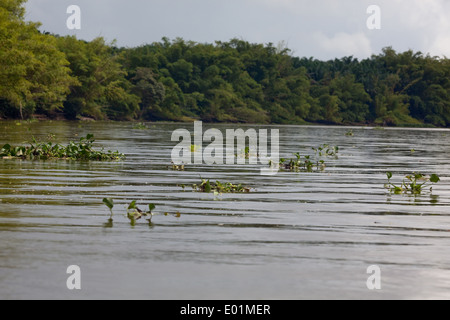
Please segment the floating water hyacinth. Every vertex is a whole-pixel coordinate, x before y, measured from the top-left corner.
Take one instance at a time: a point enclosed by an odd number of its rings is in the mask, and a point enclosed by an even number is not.
[[[5,144],[0,151],[0,158],[7,159],[40,160],[62,159],[69,160],[109,161],[117,161],[125,158],[124,154],[117,152],[110,151],[105,152],[102,148],[101,152],[93,149],[94,137],[91,133],[86,136],[80,139],[78,143],[71,142],[66,146],[64,146],[50,142],[39,143],[34,138],[29,146],[24,146],[14,147],[9,144]]]
[[[144,211],[140,209],[137,205],[137,201],[133,200],[127,207],[127,218],[129,219],[132,226],[136,226],[135,225],[137,221],[143,218],[147,218],[149,225],[152,226],[152,217],[158,214],[153,212],[156,208],[156,205],[152,203],[148,205],[148,211]],[[114,204],[113,199],[108,198],[104,198],[103,203],[110,209],[111,215],[109,221],[109,226],[112,226],[112,219],[113,213],[112,208],[113,210]],[[181,213],[177,212],[175,214],[171,214],[166,212],[164,214],[165,216],[172,215],[177,218],[181,218]]]
[[[314,155],[308,155],[302,156],[299,152],[294,154],[295,158],[287,159],[284,158],[280,159],[279,165],[280,169],[282,169],[297,172],[304,171],[308,172],[312,172],[315,170],[320,171],[324,171],[326,166],[324,158],[337,158],[339,151],[339,147],[335,146],[331,146],[327,144],[323,144],[318,147],[313,147]],[[271,163],[272,167],[275,164]]]
[[[141,123],[134,124],[132,128],[136,130],[146,130],[150,128],[144,123],[140,122]]]
[[[438,175],[434,174],[427,176],[421,173],[414,173],[406,176],[403,180],[402,185],[396,185],[391,182],[393,176],[393,172],[387,172],[388,183],[385,186],[389,191],[397,194],[408,193],[417,195],[422,193],[425,189],[429,187],[429,191],[432,192],[433,188],[431,184],[435,184],[439,182],[440,178]]]
[[[194,191],[208,193],[214,192],[215,194],[232,193],[249,193],[251,189],[241,184],[236,185],[229,182],[223,183],[219,181],[213,182],[209,180],[202,179],[201,184],[195,184],[192,186]]]

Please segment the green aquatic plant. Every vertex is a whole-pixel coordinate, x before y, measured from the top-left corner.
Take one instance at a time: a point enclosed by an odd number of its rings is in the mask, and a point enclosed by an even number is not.
[[[110,220],[112,218],[113,214],[114,203],[112,199],[110,198],[105,198],[104,197],[103,202],[109,209],[111,214],[110,216]]]
[[[214,192],[215,194],[232,193],[249,193],[251,189],[241,184],[236,185],[229,182],[222,183],[221,181],[212,182],[209,180],[202,179],[201,183],[192,185],[193,190],[197,192],[209,193]]]
[[[348,137],[354,136],[354,133],[352,129],[350,129],[350,130],[346,132],[345,136],[349,136]]]
[[[128,207],[127,212],[127,216],[130,220],[133,226],[135,224],[138,219],[139,221],[142,217],[147,218],[147,222],[148,221],[150,225],[152,222],[152,218],[154,214],[153,211],[156,207],[156,205],[152,203],[148,205],[149,210],[145,212],[138,208],[136,204],[136,200],[132,201]]]
[[[303,156],[298,152],[294,154],[295,158],[287,159],[281,157],[279,164],[280,169],[296,172],[304,171],[308,172],[319,171],[324,171],[326,167],[325,159],[333,157],[337,159],[339,151],[339,147],[335,146],[331,146],[327,144],[323,144],[318,147],[313,147],[314,155],[307,155]]]
[[[104,204],[109,208],[110,212],[110,216],[107,223],[104,226],[108,228],[112,228],[113,226],[113,218],[112,220],[113,215],[114,201],[110,198],[104,198],[103,201]]]
[[[332,157],[337,157],[337,156],[339,152],[339,147],[337,146],[331,146],[327,144],[323,144],[316,148],[312,147],[313,151],[317,154],[315,155],[321,157],[323,156]]]
[[[243,151],[239,154],[234,155],[237,157],[241,157],[247,159],[253,158],[251,157],[258,158],[259,156],[260,155],[256,152],[250,152],[252,151],[250,147],[248,146],[247,146],[242,150]]]
[[[143,123],[136,123],[138,124],[134,124],[132,128],[136,130],[146,130],[150,128],[145,124]]]
[[[105,152],[105,150],[97,151],[92,148],[95,141],[93,134],[89,134],[85,137],[83,137],[77,142],[70,142],[66,147],[59,144],[55,144],[51,141],[45,142],[38,142],[34,137],[29,146],[24,146],[14,147],[9,144],[5,144],[0,151],[0,158],[5,159],[41,160],[59,159],[72,160],[110,161],[115,161],[123,159],[125,155],[116,151],[117,152],[109,151]]]
[[[171,166],[167,166],[168,171],[169,170],[178,171],[183,171],[185,170],[185,166],[184,164],[176,165],[176,164],[172,162]]]
[[[434,174],[427,176],[421,173],[414,173],[406,176],[403,180],[402,185],[396,185],[391,182],[393,176],[393,172],[387,172],[388,183],[385,186],[389,191],[398,194],[408,193],[417,195],[422,193],[425,189],[429,187],[429,191],[432,192],[433,187],[429,184],[435,184],[439,182],[440,178],[438,175]]]
[[[325,170],[325,164],[324,160],[320,160],[317,162],[313,161],[310,155],[304,156],[300,155],[300,153],[296,153],[293,155],[297,158],[286,159],[282,158],[279,165],[281,169],[288,170],[294,172],[306,171],[307,172],[313,172],[315,165],[317,170]]]
[[[137,205],[137,201],[133,200],[127,207],[126,215],[130,222],[132,226],[135,226],[136,222],[145,217],[151,227],[153,215],[154,216],[158,214],[153,211],[156,209],[156,205],[152,203],[148,205],[148,211],[144,211],[140,209]],[[113,199],[109,198],[104,198],[103,203],[110,209],[111,215],[109,221],[108,226],[112,226],[112,219],[113,213],[112,208],[113,210],[114,204]],[[172,215],[175,217],[180,218],[182,213],[176,212],[175,214],[171,214],[167,212],[164,213],[165,216]]]
[[[250,147],[248,146],[246,146],[244,150],[244,155],[247,160],[250,156]]]
[[[190,149],[192,153],[193,151],[193,153],[198,151],[201,150],[201,147],[197,145],[193,144],[191,144]]]

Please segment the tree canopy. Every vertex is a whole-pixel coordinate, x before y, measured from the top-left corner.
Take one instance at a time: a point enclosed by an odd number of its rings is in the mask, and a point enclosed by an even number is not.
[[[28,117],[36,110],[40,112],[50,112],[61,111],[70,86],[76,83],[76,79],[70,76],[70,70],[64,54],[57,48],[55,37],[42,34],[38,31],[39,24],[24,22],[24,11],[23,6],[24,0],[0,0],[0,104],[5,115],[13,116]]]
[[[87,42],[70,35],[65,37],[38,32],[39,24],[24,21],[23,0],[0,0],[0,117],[31,117],[35,114],[44,114],[50,117],[61,115],[68,119],[87,117],[112,120],[189,121],[197,119],[207,122],[231,122],[291,124],[319,123],[334,124],[413,125],[450,126],[450,63],[448,59],[436,57],[413,51],[397,52],[391,47],[386,48],[379,54],[363,60],[347,57],[326,61],[303,57],[294,57],[284,45],[250,43],[240,39],[232,39],[228,42],[198,43],[178,38],[173,40],[167,39],[133,48],[117,48],[114,42],[108,44],[102,37]]]

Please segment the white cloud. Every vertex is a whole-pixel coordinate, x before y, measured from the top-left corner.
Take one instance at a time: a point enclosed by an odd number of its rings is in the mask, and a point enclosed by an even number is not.
[[[396,22],[410,29],[417,29],[428,28],[440,23],[443,13],[444,1],[440,0],[393,0],[395,1],[389,0],[393,3],[385,4],[386,8],[390,7],[393,14],[392,18],[397,17]]]
[[[450,15],[450,1],[446,0],[384,0],[382,5],[384,26],[390,30],[391,34],[386,36],[389,39],[394,39],[392,44],[395,48],[396,43],[402,43],[409,46],[401,49],[411,49],[415,51],[420,51],[434,55],[442,56],[443,55],[450,56],[450,22],[448,18]]]
[[[450,58],[450,35],[446,34],[446,35],[443,34],[436,37],[434,42],[426,52],[429,53],[434,56],[437,56]]]
[[[359,58],[365,58],[371,55],[372,53],[371,43],[367,36],[363,32],[359,32],[352,34],[341,32],[337,33],[332,37],[328,37],[319,31],[314,37],[321,49],[325,51],[326,55],[332,52],[339,57],[348,56],[353,56]]]
[[[93,0],[30,0],[27,4],[29,20],[43,22],[42,30],[63,34],[72,34],[66,27],[66,6],[76,3],[82,10],[82,29],[74,34],[87,40],[100,35],[110,40],[117,39],[119,45],[134,46],[160,40],[164,35],[173,38],[180,36],[186,39],[200,42],[227,41],[234,37],[242,38],[251,42],[276,43],[283,40],[287,40],[291,49],[301,56],[315,57],[325,59],[352,55],[361,59],[381,52],[382,47],[391,46],[398,52],[410,49],[434,55],[450,55],[450,0],[252,0],[154,0],[150,1],[138,0]],[[366,26],[368,5],[377,4],[381,9],[381,30],[368,30]]]

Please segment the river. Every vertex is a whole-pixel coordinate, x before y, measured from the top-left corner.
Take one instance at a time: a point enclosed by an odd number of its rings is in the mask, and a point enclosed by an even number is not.
[[[131,123],[99,122],[17,122],[0,121],[0,147],[7,143],[18,145],[53,134],[57,143],[65,144],[91,132],[96,138],[95,147],[117,150],[127,155],[126,160],[117,162],[79,162],[62,160],[34,161],[0,159],[0,299],[405,299],[450,299],[450,131],[442,129],[411,129],[303,126],[266,126],[267,130],[280,129],[280,152],[283,157],[293,157],[294,152],[311,153],[311,148],[324,144],[339,146],[338,158],[326,158],[326,170],[311,173],[282,171],[273,176],[262,176],[257,165],[187,165],[184,171],[171,171],[171,151],[176,144],[170,140],[175,129],[185,128],[193,132],[193,124],[149,123],[147,129],[135,129]],[[395,182],[411,172],[436,173],[442,178],[431,193],[427,191],[420,195],[392,194],[384,187],[387,171],[393,171]],[[253,189],[248,193],[219,195],[194,192],[188,186],[200,182],[200,178],[245,184]],[[152,226],[142,219],[132,226],[125,215],[128,204],[135,199],[142,208],[153,202],[156,206]],[[81,271],[81,290],[69,290],[67,267],[77,264]],[[369,266],[378,266],[381,288],[370,290],[367,285]],[[113,223],[108,223],[109,209],[101,202],[104,197],[115,199]],[[252,125],[212,125],[224,133],[227,128],[252,129]],[[355,135],[345,135],[351,129]]]

